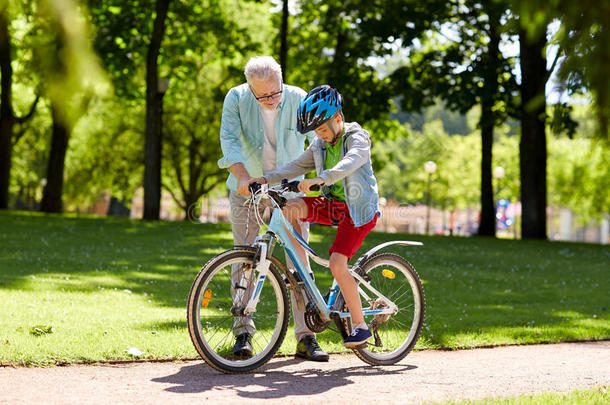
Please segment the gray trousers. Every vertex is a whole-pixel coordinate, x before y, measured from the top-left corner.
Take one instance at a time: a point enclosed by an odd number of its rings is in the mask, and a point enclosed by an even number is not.
[[[246,198],[237,193],[230,192],[230,204],[232,231],[235,245],[247,245],[252,244],[258,235],[260,226],[257,224],[253,210],[248,217],[249,206],[245,204]],[[293,291],[291,290],[291,300],[293,312],[295,335],[297,342],[309,335],[314,336],[316,335],[309,329],[305,323],[304,318],[304,313],[299,310],[297,306]],[[247,332],[254,335],[256,329],[251,316],[244,316],[242,317],[236,317],[233,326],[233,331],[236,336],[242,333]],[[244,271],[236,266],[233,266],[231,274],[232,281],[232,285],[242,285],[245,276]],[[251,282],[244,292],[232,288],[231,293],[234,301],[239,299],[238,295],[249,297],[254,286]],[[271,203],[267,200],[262,200],[259,206],[259,213],[263,217],[265,209],[272,210]],[[301,234],[305,240],[308,240],[309,232],[309,223],[301,223]],[[286,262],[289,269],[294,270],[295,266],[286,254]],[[305,305],[308,303],[307,297],[303,294]]]

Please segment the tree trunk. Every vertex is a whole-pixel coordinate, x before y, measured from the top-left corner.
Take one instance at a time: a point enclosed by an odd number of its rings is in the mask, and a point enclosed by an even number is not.
[[[159,89],[158,66],[158,58],[165,29],[165,24],[167,13],[171,0],[156,0],[156,15],[153,27],[153,31],[147,53],[146,94],[145,154],[144,195],[144,211],[143,218],[149,220],[158,220],[160,213],[161,189],[161,156],[162,134],[161,126],[162,100],[164,93]]]
[[[484,90],[481,100],[481,116],[480,120],[482,149],[481,153],[481,220],[479,226],[478,234],[482,236],[495,236],[496,230],[496,222],[492,176],[492,171],[494,127],[497,121],[497,114],[493,112],[493,107],[496,103],[499,91],[499,73],[501,69],[501,61],[502,57],[499,47],[501,38],[497,28],[501,26],[499,16],[490,14],[490,21],[488,50],[485,61],[484,78]]]
[[[51,213],[58,213],[63,211],[62,195],[63,189],[64,167],[66,154],[71,131],[68,124],[59,116],[56,105],[52,105],[51,110],[53,123],[52,124],[52,131],[51,148],[49,156],[47,171],[47,182],[43,192],[40,211]]]
[[[1,77],[0,120],[0,209],[8,209],[11,162],[12,142],[14,119],[12,107],[12,77],[10,39],[8,29],[8,22],[6,14],[6,5],[0,12],[0,71]]]
[[[520,168],[522,215],[522,239],[547,239],[546,226],[547,186],[546,171],[547,155],[545,125],[546,111],[545,86],[547,78],[546,61],[544,54],[546,39],[545,33],[536,41],[529,41],[525,32],[520,32],[520,59],[522,79],[521,88],[521,128],[520,151]]]
[[[481,163],[481,219],[478,231],[478,235],[485,236],[495,236],[496,224],[492,179],[492,151],[494,126],[493,113],[491,109],[491,104],[482,104],[481,127],[482,148]]]
[[[282,13],[282,20],[280,32],[280,63],[282,71],[284,82],[286,82],[287,74],[287,68],[286,64],[287,54],[287,41],[288,19],[289,12],[288,9],[288,0],[283,0]]]

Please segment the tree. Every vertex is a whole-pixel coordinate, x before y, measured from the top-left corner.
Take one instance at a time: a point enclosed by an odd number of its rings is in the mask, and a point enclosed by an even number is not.
[[[157,0],[155,18],[153,24],[153,30],[148,49],[146,65],[146,116],[145,139],[145,163],[144,186],[144,208],[143,219],[158,220],[160,212],[161,188],[161,157],[162,135],[162,100],[168,86],[159,80],[158,67],[158,60],[165,29],[167,13],[171,0]]]
[[[196,203],[226,179],[226,170],[218,168],[217,161],[221,156],[219,133],[222,107],[225,95],[231,87],[243,82],[243,68],[248,52],[258,50],[262,45],[252,40],[252,28],[240,22],[249,21],[242,16],[250,14],[249,10],[228,10],[213,12],[206,10],[197,15],[178,2],[172,12],[186,17],[179,19],[181,23],[173,22],[168,26],[168,40],[164,46],[164,53],[174,84],[165,101],[167,107],[164,114],[163,165],[163,188],[170,193],[177,205],[185,211],[185,219],[191,219]],[[265,26],[263,19],[257,26],[257,30],[263,30]],[[246,7],[259,7],[247,3]]]
[[[556,37],[556,41],[563,56],[559,64],[558,77],[562,86],[569,94],[587,89],[592,94],[599,124],[597,135],[608,142],[610,138],[609,126],[610,122],[610,82],[607,77],[607,66],[610,61],[610,8],[607,1],[591,0],[584,0],[577,3],[565,0],[554,0],[551,7],[548,1],[540,0],[511,0],[515,14],[519,14],[519,20],[524,33],[533,44],[540,36],[540,32],[545,31],[548,24],[554,20],[560,21],[561,25]]]
[[[604,61],[610,61],[610,30],[608,26],[610,10],[605,2],[589,1],[576,3],[559,0],[550,8],[546,2],[537,0],[529,1],[513,0],[515,10],[518,14],[521,27],[520,36],[522,83],[522,136],[520,147],[523,212],[523,228],[522,237],[527,238],[546,239],[546,206],[547,202],[546,185],[546,166],[547,152],[545,128],[546,111],[545,106],[546,101],[544,84],[548,81],[551,72],[547,72],[545,52],[547,42],[546,33],[548,24],[555,19],[561,20],[561,28],[557,35],[559,51],[551,70],[560,62],[558,78],[569,95],[587,88],[593,93],[601,130],[599,136],[603,139],[608,140],[608,121],[610,117],[610,87]],[[566,55],[560,61],[559,55]]]
[[[107,194],[128,206],[136,189],[142,185],[144,141],[141,128],[145,114],[143,105],[133,105],[129,100],[108,96],[93,99],[89,106],[87,115],[80,120],[71,137],[69,153],[67,153],[65,166],[66,170],[63,197],[65,210],[81,210],[91,206]]]
[[[71,1],[46,0],[38,3],[33,9],[33,18],[31,40],[34,51],[33,65],[40,81],[40,87],[49,101],[52,120],[51,135],[51,146],[48,162],[47,183],[44,189],[40,210],[46,212],[61,212],[63,208],[62,195],[63,191],[65,159],[72,131],[77,122],[86,112],[90,100],[96,92],[101,92],[103,87],[103,76],[90,46],[86,17],[80,13],[79,8]]]
[[[163,187],[171,194],[173,199],[185,212],[185,220],[193,219],[193,215],[196,204],[202,196],[206,195],[226,178],[226,170],[218,168],[217,161],[219,157],[220,145],[218,134],[219,130],[219,122],[216,117],[218,110],[222,108],[222,100],[212,100],[201,97],[204,102],[191,100],[190,97],[174,103],[174,111],[168,112],[165,128],[165,134],[166,166]],[[202,82],[198,80],[187,87],[195,87]]]
[[[492,181],[492,149],[495,126],[506,120],[508,116],[515,113],[517,84],[512,74],[512,62],[503,56],[500,50],[502,27],[507,17],[507,6],[501,2],[464,1],[447,3],[445,11],[441,8],[435,13],[441,17],[433,21],[437,34],[431,34],[426,31],[418,33],[422,39],[422,48],[411,51],[411,63],[395,71],[390,77],[394,84],[395,92],[402,95],[403,107],[409,110],[418,110],[432,103],[436,97],[442,98],[450,109],[464,114],[476,105],[480,106],[481,115],[478,124],[480,129],[482,146],[481,152],[480,189],[481,220],[479,226],[479,235],[490,236],[495,235],[496,220]],[[438,35],[447,30],[451,35]]]
[[[91,9],[96,28],[95,44],[112,78],[118,95],[137,106],[145,97],[147,114],[145,132],[149,134],[145,153],[150,164],[145,164],[144,184],[151,202],[145,210],[144,218],[158,218],[161,187],[170,187],[174,196],[178,197],[182,194],[176,181],[166,181],[165,177],[172,172],[161,168],[166,164],[172,165],[171,159],[165,159],[162,148],[173,149],[173,154],[179,149],[181,159],[187,159],[186,149],[171,144],[176,138],[164,131],[165,141],[161,135],[167,124],[161,122],[161,107],[172,114],[179,114],[174,104],[187,105],[195,97],[201,97],[203,101],[222,99],[227,89],[224,85],[216,88],[205,87],[207,93],[201,93],[199,88],[194,91],[192,86],[199,69],[206,70],[220,64],[232,79],[223,81],[227,84],[243,79],[243,58],[246,53],[260,49],[261,45],[252,40],[254,29],[261,35],[267,33],[266,22],[263,18],[255,28],[246,16],[252,15],[252,8],[262,6],[239,1],[239,8],[234,3],[221,0],[211,0],[194,4],[185,0],[173,1],[166,12],[162,46],[160,40],[160,13],[156,15],[157,31],[151,31],[149,8],[152,4],[151,0],[139,0],[136,7],[125,7],[121,0],[91,0]],[[164,99],[158,87],[159,77],[172,81],[170,89]],[[182,122],[190,128],[179,129],[185,133],[201,133],[201,129],[195,127],[195,121]],[[213,122],[200,123],[213,128],[220,120],[220,114],[217,108]],[[216,172],[218,166],[206,165],[203,178]],[[167,123],[177,123],[175,117],[166,117]],[[216,84],[218,77],[210,77]],[[146,84],[142,80],[142,76],[146,76]],[[150,43],[146,38],[155,38]]]
[[[356,121],[362,124],[380,117],[386,117],[391,106],[388,82],[379,77],[375,67],[367,62],[374,48],[375,33],[371,30],[363,30],[362,15],[373,13],[379,2],[333,0],[324,2],[308,1],[301,2],[299,11],[292,17],[291,34],[288,38],[287,64],[291,66],[286,79],[287,83],[296,84],[307,91],[318,85],[327,83],[340,91],[344,99],[344,112],[347,121]]]
[[[122,1],[112,0],[89,0],[92,21],[96,29],[94,43],[111,77],[118,95],[136,103],[143,97],[145,106],[144,135],[145,142],[144,149],[144,219],[154,220],[159,218],[161,191],[161,124],[162,100],[165,88],[160,88],[159,71],[159,59],[166,28],[166,21],[171,0],[136,0],[127,7]],[[153,19],[152,28],[150,23]]]
[[[547,179],[546,172],[547,168],[546,121],[546,101],[545,86],[551,72],[547,72],[545,52],[547,42],[546,37],[546,29],[535,40],[531,40],[523,30],[520,34],[521,96],[521,136],[519,148],[520,152],[520,169],[522,212],[522,239],[546,239]]]
[[[52,123],[51,146],[48,161],[46,178],[47,182],[43,190],[43,194],[40,209],[43,212],[54,213],[63,212],[63,206],[62,195],[63,191],[65,158],[72,129],[70,125],[66,123],[59,113],[57,105],[51,105],[51,112],[53,124]]]
[[[217,161],[221,155],[219,137],[221,114],[224,98],[230,88],[243,82],[243,67],[248,54],[261,48],[261,44],[253,40],[253,27],[249,26],[247,16],[260,5],[243,3],[245,9],[239,10],[219,7],[212,10],[203,9],[194,13],[187,3],[175,3],[172,12],[178,17],[168,25],[168,39],[164,46],[164,64],[173,79],[172,89],[165,101],[166,108],[164,124],[162,187],[171,194],[174,200],[185,212],[185,219],[192,219],[193,209],[202,196],[207,194],[226,179],[226,170],[218,168]],[[256,27],[259,32],[265,30],[265,20],[261,18]]]
[[[280,65],[282,69],[283,76],[286,77],[287,75],[287,46],[288,27],[289,9],[288,0],[282,0],[282,16],[281,25],[279,33],[280,41],[280,48],[279,55]]]
[[[22,124],[28,121],[34,114],[39,99],[37,96],[32,105],[28,113],[21,117],[16,116],[13,107],[12,91],[13,81],[12,56],[13,56],[11,35],[10,30],[10,18],[9,14],[8,3],[4,2],[0,7],[0,73],[1,77],[0,90],[1,93],[0,98],[0,209],[7,209],[9,201],[9,191],[12,156],[12,149],[24,132],[14,133],[14,127],[15,123]]]

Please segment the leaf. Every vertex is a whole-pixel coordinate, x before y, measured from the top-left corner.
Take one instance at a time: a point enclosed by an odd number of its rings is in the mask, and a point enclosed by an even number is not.
[[[46,334],[50,334],[54,332],[54,330],[52,326],[42,325],[35,325],[37,326],[33,326],[30,330],[30,334],[34,335],[35,336],[41,336]]]

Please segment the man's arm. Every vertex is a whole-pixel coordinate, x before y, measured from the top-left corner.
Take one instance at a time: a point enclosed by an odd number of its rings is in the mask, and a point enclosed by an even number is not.
[[[235,89],[231,89],[227,94],[224,101],[220,129],[220,142],[223,155],[218,161],[219,168],[229,168],[236,163],[243,163],[245,160],[242,153],[241,140],[241,120],[239,114],[239,109],[238,104],[239,102],[237,93]]]
[[[245,167],[240,136],[241,134],[241,120],[239,116],[238,105],[238,99],[236,91],[232,89],[226,96],[223,104],[223,108],[220,131],[220,140],[223,156],[218,161],[219,168],[228,168],[237,180],[237,191],[242,195],[249,196],[248,185],[250,175]]]
[[[250,193],[248,188],[249,182],[250,184],[251,177],[244,165],[245,164],[241,163],[236,163],[230,166],[229,169],[237,179],[237,189],[238,193],[244,196],[249,196]]]

